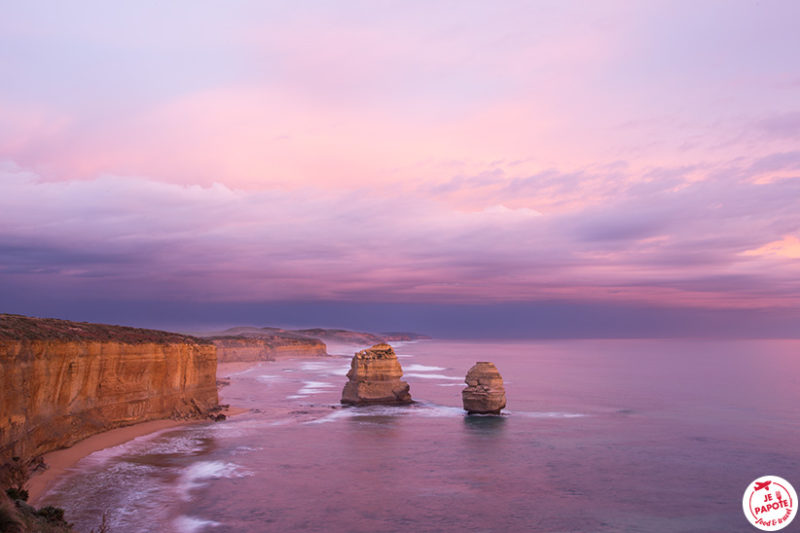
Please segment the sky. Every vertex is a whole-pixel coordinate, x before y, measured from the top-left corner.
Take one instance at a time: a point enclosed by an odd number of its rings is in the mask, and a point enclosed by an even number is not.
[[[346,327],[379,330],[415,329],[435,335],[524,337],[705,336],[800,336],[800,31],[800,4],[794,1],[544,2],[401,1],[325,2],[57,2],[4,0],[0,35],[0,311],[156,327],[182,328],[242,324]]]

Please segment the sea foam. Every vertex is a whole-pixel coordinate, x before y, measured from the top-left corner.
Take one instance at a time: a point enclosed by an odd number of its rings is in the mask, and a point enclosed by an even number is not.
[[[174,521],[175,528],[181,533],[197,533],[208,527],[213,527],[220,526],[221,523],[210,520],[206,520],[194,517],[184,516],[177,517]]]
[[[417,373],[413,372],[404,374],[405,377],[428,379],[451,380],[463,381],[464,378],[461,377],[449,376],[441,374],[437,374]]]
[[[203,461],[192,464],[188,466],[178,482],[178,491],[184,501],[191,501],[191,491],[204,486],[206,482],[214,479],[227,478],[239,478],[249,476],[253,474],[243,469],[238,465],[233,463],[220,461]]]
[[[412,372],[419,372],[440,371],[445,370],[445,367],[423,365],[414,363],[406,366],[404,370]]]

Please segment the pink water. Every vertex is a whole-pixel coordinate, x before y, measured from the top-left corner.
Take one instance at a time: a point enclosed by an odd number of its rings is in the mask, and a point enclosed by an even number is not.
[[[327,532],[415,531],[668,532],[752,531],[741,510],[741,497],[750,480],[772,473],[800,485],[800,341],[589,341],[509,343],[419,342],[396,347],[413,395],[420,403],[407,407],[339,408],[338,401],[350,357],[265,363],[234,376],[232,385],[223,389],[223,400],[254,411],[218,424],[200,424],[162,432],[89,456],[47,496],[45,503],[62,506],[81,532],[96,527],[105,509],[114,533],[149,531],[204,532],[322,531]],[[505,378],[509,407],[503,417],[466,417],[459,405],[466,370],[477,360],[493,360]]]

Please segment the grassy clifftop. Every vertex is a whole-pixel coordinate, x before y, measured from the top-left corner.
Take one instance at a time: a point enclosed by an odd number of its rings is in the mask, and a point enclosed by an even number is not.
[[[164,344],[182,343],[189,344],[210,344],[209,340],[168,332],[122,326],[77,322],[48,318],[37,318],[11,314],[0,314],[0,340],[44,340],[77,341],[114,342],[133,344],[153,343]]]

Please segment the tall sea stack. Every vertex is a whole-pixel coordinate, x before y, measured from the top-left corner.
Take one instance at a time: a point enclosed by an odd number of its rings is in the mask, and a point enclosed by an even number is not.
[[[506,405],[505,391],[501,375],[493,363],[489,362],[477,362],[468,372],[465,379],[467,386],[462,392],[463,407],[470,414],[498,414]]]
[[[392,405],[412,403],[408,383],[401,381],[403,371],[394,351],[390,345],[381,343],[375,345],[371,348],[356,353],[352,360],[350,369],[347,374],[349,381],[345,384],[342,394],[341,403],[348,405],[360,405],[381,404]]]

